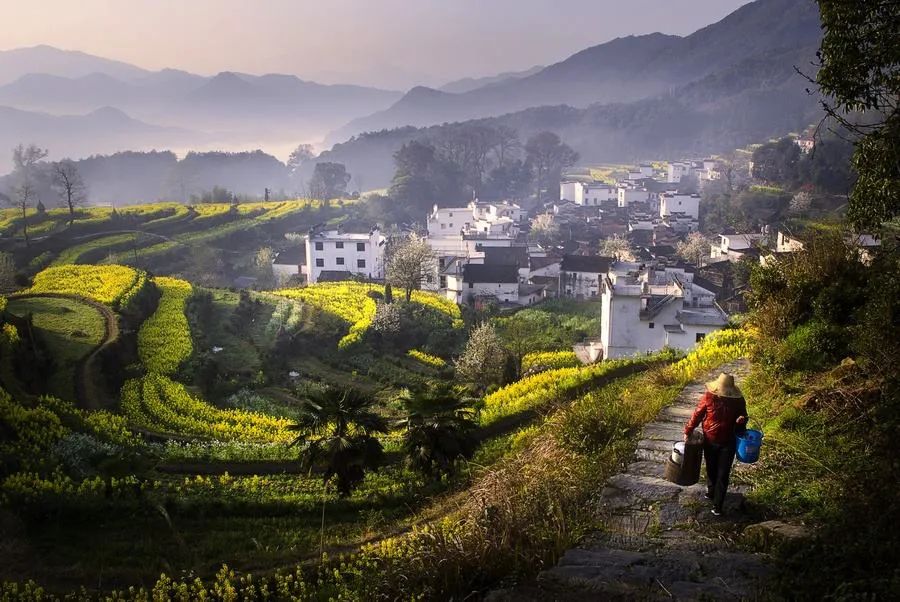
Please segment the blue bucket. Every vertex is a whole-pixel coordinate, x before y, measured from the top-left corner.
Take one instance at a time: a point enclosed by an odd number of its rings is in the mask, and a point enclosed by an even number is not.
[[[745,463],[755,463],[758,459],[763,437],[763,433],[758,430],[749,429],[738,435],[737,438],[736,454],[739,461]]]

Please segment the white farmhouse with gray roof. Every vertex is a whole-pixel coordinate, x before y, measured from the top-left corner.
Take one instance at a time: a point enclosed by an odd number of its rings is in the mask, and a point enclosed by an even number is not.
[[[714,293],[693,283],[693,274],[683,268],[649,268],[634,264],[618,263],[613,266],[605,280],[601,313],[601,344],[604,358],[612,359],[659,351],[666,346],[686,350],[692,348],[708,334],[724,327],[728,320],[726,313],[716,304]]]

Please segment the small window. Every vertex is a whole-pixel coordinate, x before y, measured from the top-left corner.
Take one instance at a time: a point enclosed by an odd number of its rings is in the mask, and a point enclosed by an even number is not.
[[[344,247],[344,243],[342,242],[336,242],[335,244],[335,248],[338,249],[343,249]]]
[[[357,262],[357,267],[360,268],[366,268],[366,260],[364,259],[358,259]]]
[[[470,282],[468,284],[468,288],[472,289],[473,287],[474,289],[474,283]]]
[[[321,242],[316,242],[315,245],[315,250],[320,251],[324,250],[323,249],[323,243]]]
[[[316,267],[324,267],[324,259],[322,258],[317,258],[316,261]]]
[[[344,258],[342,257],[337,257],[336,260],[336,264],[339,265],[344,265],[345,263]]]
[[[446,225],[447,224],[441,223],[440,225],[440,229],[445,229]]]
[[[650,329],[654,329],[655,327],[655,326],[654,322],[649,322],[648,326],[649,326]]]
[[[453,217],[453,213],[451,212],[449,212],[449,217]]]
[[[366,244],[364,243],[357,243],[356,246],[356,250],[359,252],[364,252],[366,249]]]
[[[696,333],[695,338],[695,342],[699,343],[700,342],[705,338],[705,333]]]

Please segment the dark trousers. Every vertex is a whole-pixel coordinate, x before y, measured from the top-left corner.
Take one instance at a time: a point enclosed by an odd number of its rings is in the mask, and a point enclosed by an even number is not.
[[[729,482],[730,474],[735,456],[735,443],[724,445],[706,442],[703,445],[704,457],[706,464],[708,493],[712,497],[714,506],[717,510],[722,511]]]

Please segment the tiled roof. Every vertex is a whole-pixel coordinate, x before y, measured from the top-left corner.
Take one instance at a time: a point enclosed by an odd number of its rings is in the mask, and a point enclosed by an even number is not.
[[[528,267],[528,252],[526,247],[522,246],[499,247],[489,246],[483,246],[482,249],[485,254],[484,263],[488,265],[515,265],[519,267]]]
[[[565,255],[562,260],[561,267],[561,271],[599,273],[608,273],[610,264],[614,259],[610,257],[596,256]]]
[[[518,283],[518,267],[515,265],[503,265],[471,264],[463,265],[463,281],[477,283]]]
[[[273,263],[277,265],[305,265],[306,259],[305,248],[299,246],[284,250],[278,253]]]

